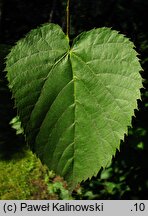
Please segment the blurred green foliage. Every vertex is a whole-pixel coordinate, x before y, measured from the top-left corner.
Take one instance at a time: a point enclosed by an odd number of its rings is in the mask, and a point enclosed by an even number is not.
[[[21,152],[21,153],[14,155],[14,157],[10,160],[3,161],[2,159],[0,162],[0,199],[27,199],[33,192],[34,188],[31,188],[31,185],[29,185],[29,180],[30,182],[32,175],[36,178],[38,177],[39,173],[37,173],[37,176],[35,176],[36,172],[35,174],[36,169],[39,169],[39,165],[40,166],[38,161],[35,162],[35,157],[30,153],[32,152]],[[22,159],[20,154],[25,154],[23,155],[22,155]]]
[[[19,117],[20,116],[17,116],[13,118],[12,119],[10,122],[11,127],[16,130],[16,134],[18,135],[19,134],[23,134],[24,131],[22,127],[21,128],[21,123]]]
[[[106,1],[100,0],[96,1],[88,0],[83,0],[79,1],[71,0],[71,38],[83,31],[96,27],[108,26],[119,31],[129,37],[136,44],[136,49],[140,55],[141,63],[144,70],[141,74],[143,78],[143,83],[144,87],[141,91],[142,101],[138,100],[138,111],[135,110],[135,116],[132,120],[133,127],[128,129],[128,136],[125,136],[125,142],[121,142],[121,146],[120,150],[113,159],[112,163],[105,170],[101,170],[98,175],[76,187],[71,196],[69,195],[66,184],[61,178],[56,176],[44,166],[41,163],[26,146],[20,125],[14,105],[13,100],[7,86],[7,82],[3,71],[5,67],[4,63],[4,59],[10,48],[16,41],[24,36],[27,32],[41,24],[49,21],[60,24],[64,30],[66,26],[65,19],[65,12],[66,0],[43,0],[39,2],[26,0],[2,0],[0,6],[0,43],[4,45],[0,45],[0,158],[0,199],[148,199],[148,174],[147,170],[148,158],[148,92],[148,41],[147,20],[148,0],[110,0]]]
[[[68,191],[64,185],[64,184],[59,177],[59,180],[55,180],[55,174],[51,171],[49,172],[46,166],[42,165],[39,159],[28,149],[24,149],[24,150],[18,153],[14,154],[12,159],[10,160],[1,160],[0,163],[0,200],[12,200],[17,199],[15,200],[38,199],[71,199],[71,198]]]

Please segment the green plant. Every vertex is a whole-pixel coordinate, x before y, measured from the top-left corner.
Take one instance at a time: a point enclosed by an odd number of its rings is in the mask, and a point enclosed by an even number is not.
[[[131,117],[137,107],[137,101],[140,97],[140,89],[142,86],[142,81],[139,72],[141,69],[133,43],[127,38],[120,34],[116,31],[109,28],[101,28],[92,30],[81,34],[73,40],[72,46],[69,45],[69,32],[66,36],[60,27],[54,24],[46,24],[39,28],[30,32],[24,39],[20,40],[7,57],[6,65],[7,77],[9,82],[9,86],[12,91],[15,102],[27,141],[31,147],[48,167],[66,179],[71,189],[73,189],[77,183],[96,175],[101,167],[106,167],[110,162],[112,157],[119,148],[120,140],[124,140],[124,134],[127,133],[127,126],[131,126]]]
[[[32,186],[31,181],[36,179],[37,177],[38,179],[40,174],[41,176],[41,168],[42,168],[42,172],[45,172],[42,167],[40,162],[31,151],[27,150],[15,154],[11,160],[0,160],[0,199],[10,199],[27,199],[31,197],[31,195],[35,193],[36,188]]]
[[[25,149],[22,151],[14,154],[10,160],[0,160],[0,200],[9,200],[20,199],[24,200],[29,199],[29,200],[40,199],[48,200],[53,199],[72,199],[63,180],[60,178],[56,177],[54,173],[48,170],[46,166],[44,166],[38,158],[29,149]]]

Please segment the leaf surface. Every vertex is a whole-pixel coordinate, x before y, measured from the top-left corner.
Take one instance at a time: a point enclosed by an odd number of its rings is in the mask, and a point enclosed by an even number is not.
[[[72,48],[69,46],[69,42],[67,37],[59,26],[54,24],[48,24],[30,32],[24,39],[20,40],[7,57],[7,66],[9,85],[13,93],[20,118],[25,131],[27,141],[43,162],[47,164],[50,169],[54,170],[58,174],[64,177],[72,188],[78,183],[97,174],[101,167],[106,167],[115,153],[120,144],[120,140],[124,138],[124,134],[127,133],[127,126],[131,125],[131,118],[137,106],[137,101],[140,97],[140,89],[142,86],[142,81],[139,72],[141,69],[133,43],[116,31],[106,28],[101,28],[82,33],[73,42]]]

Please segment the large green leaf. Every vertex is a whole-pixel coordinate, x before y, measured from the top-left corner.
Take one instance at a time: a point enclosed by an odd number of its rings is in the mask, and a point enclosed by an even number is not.
[[[25,39],[20,40],[7,57],[7,64],[8,78],[23,126],[25,130],[26,138],[39,157],[52,169],[65,178],[71,187],[74,187],[76,183],[96,175],[101,167],[106,167],[115,153],[120,144],[120,140],[124,138],[124,134],[127,133],[127,126],[131,124],[131,116],[134,115],[134,109],[137,108],[137,99],[141,97],[139,89],[143,86],[139,72],[141,69],[136,52],[133,48],[133,43],[116,31],[106,28],[101,28],[82,33],[75,39],[71,48],[67,37],[59,26],[54,24],[48,24],[30,32]]]

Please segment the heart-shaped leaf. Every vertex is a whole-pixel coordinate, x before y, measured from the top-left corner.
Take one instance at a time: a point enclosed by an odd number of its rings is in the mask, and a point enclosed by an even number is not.
[[[54,24],[48,24],[30,32],[25,39],[20,40],[7,57],[7,65],[6,69],[8,72],[7,76],[15,99],[21,121],[25,131],[27,141],[30,144],[42,161],[46,163],[50,169],[54,170],[58,174],[64,177],[72,188],[78,183],[97,174],[101,167],[106,167],[115,153],[120,144],[120,140],[124,138],[124,134],[127,133],[127,126],[131,124],[131,116],[134,115],[134,109],[137,108],[137,99],[141,97],[139,89],[142,87],[142,81],[139,72],[141,69],[133,43],[116,31],[106,28],[101,28],[82,33],[74,41],[72,47],[70,47],[68,38],[59,26]]]

